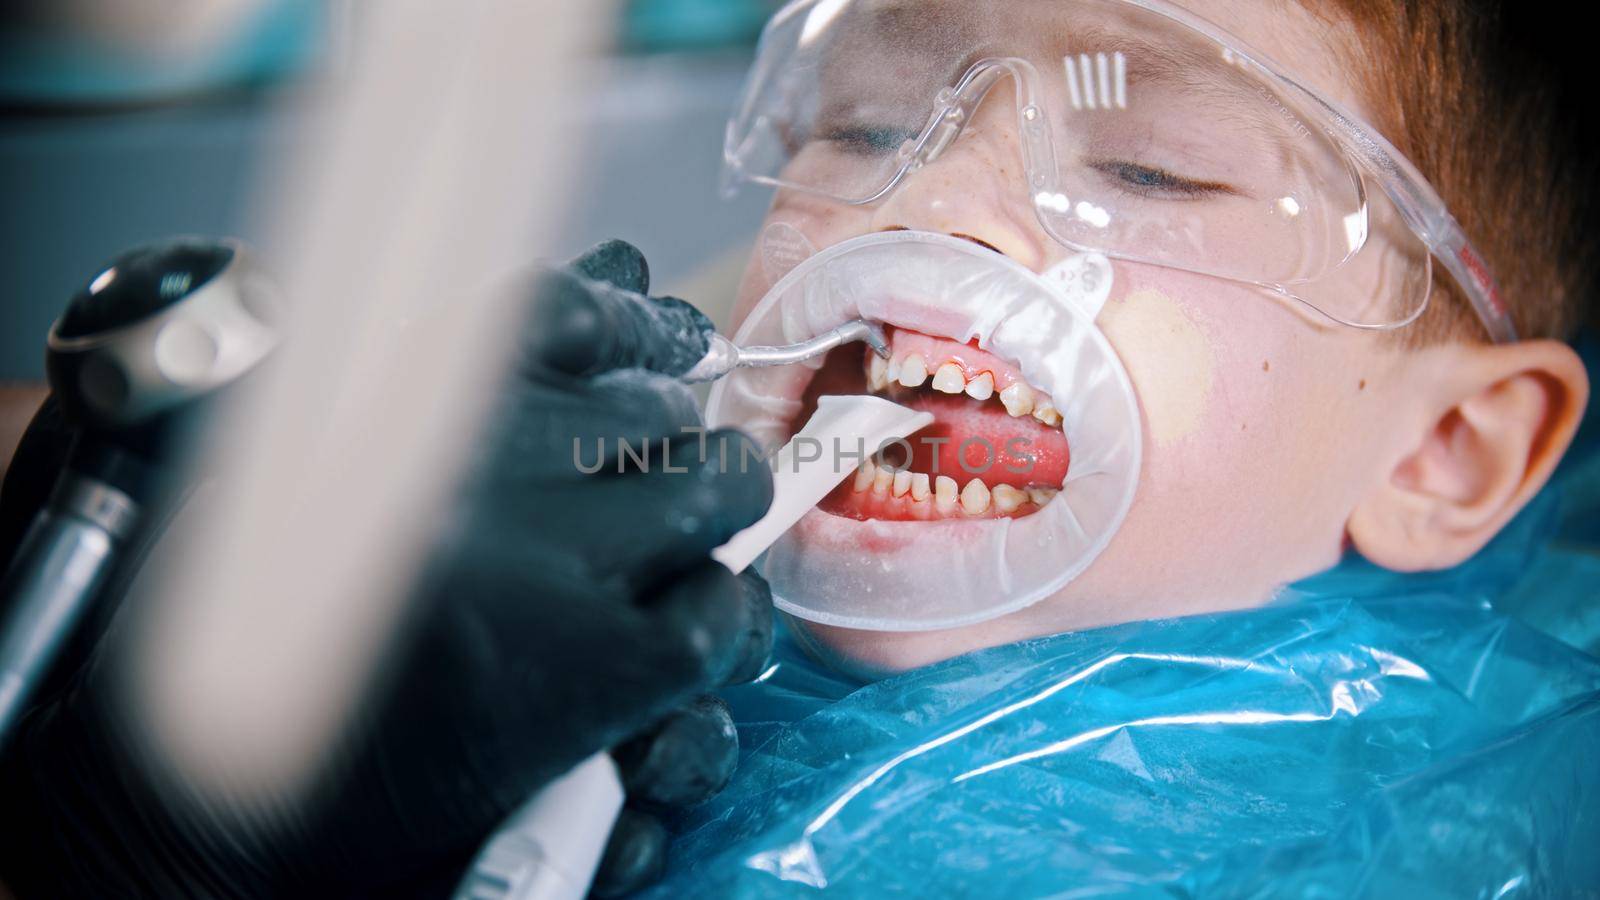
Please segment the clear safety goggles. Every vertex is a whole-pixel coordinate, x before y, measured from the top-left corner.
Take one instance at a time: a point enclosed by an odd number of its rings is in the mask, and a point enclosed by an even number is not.
[[[1516,334],[1486,266],[1434,191],[1388,141],[1213,25],[1160,0],[795,0],[775,15],[764,31],[754,66],[725,138],[726,183],[747,181],[813,193],[847,204],[871,204],[885,197],[912,173],[950,153],[963,133],[993,141],[1021,167],[1018,201],[1029,202],[1045,232],[1067,248],[1254,284],[1299,301],[1348,326],[1393,329],[1416,320],[1429,298],[1434,258],[1452,274],[1496,341],[1513,341]],[[982,105],[990,94],[1014,97],[1014,121],[999,99]]]

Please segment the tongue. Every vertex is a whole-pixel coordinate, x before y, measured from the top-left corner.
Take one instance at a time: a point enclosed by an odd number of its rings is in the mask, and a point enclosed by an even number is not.
[[[929,388],[909,389],[892,384],[888,398],[911,409],[933,413],[935,422],[908,438],[913,450],[912,471],[931,475],[948,475],[962,485],[976,476],[991,488],[1001,483],[1023,488],[1030,485],[1059,487],[1066,477],[1070,454],[1067,440],[1060,427],[1048,427],[1029,416],[1012,418],[996,398],[978,402],[964,395],[941,394]],[[793,426],[797,429],[815,413],[817,397],[829,394],[866,394],[861,349],[852,344],[833,350],[802,396],[802,409]],[[960,466],[964,441],[967,469]]]
[[[1011,417],[997,401],[977,402],[963,395],[951,395],[926,391],[899,390],[891,393],[892,400],[911,409],[933,413],[935,422],[912,435],[909,441],[914,451],[909,470],[934,475],[948,475],[961,484],[976,476],[990,487],[1005,483],[1019,488],[1031,485],[1060,486],[1066,477],[1070,456],[1068,443],[1060,427],[1047,427],[1031,417]]]

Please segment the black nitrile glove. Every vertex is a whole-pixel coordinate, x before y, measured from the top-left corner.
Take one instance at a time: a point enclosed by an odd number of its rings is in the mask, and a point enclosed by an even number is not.
[[[615,827],[592,888],[592,896],[603,898],[622,896],[657,880],[665,868],[668,832],[656,814],[689,808],[713,796],[727,784],[737,763],[739,747],[732,716],[723,700],[708,694],[672,714],[651,730],[612,752],[622,772],[628,801]]]
[[[595,375],[618,369],[641,368],[674,376],[684,374],[707,353],[714,324],[694,306],[673,297],[646,298],[650,276],[644,259],[637,249],[619,239],[602,243],[574,261],[569,269],[543,272],[537,294],[543,298],[531,321],[532,333],[528,345],[536,355],[527,361],[532,370],[553,370],[576,376]]]
[[[725,782],[738,748],[724,709],[696,698],[718,685],[758,675],[771,643],[770,595],[758,577],[732,575],[706,554],[766,512],[771,478],[736,432],[702,432],[692,396],[674,380],[629,367],[641,362],[678,374],[703,355],[708,322],[682,301],[647,299],[645,266],[636,249],[612,242],[561,271],[539,275],[522,369],[505,388],[482,456],[417,588],[407,627],[379,684],[312,787],[241,808],[187,794],[166,765],[140,756],[140,721],[116,690],[119,639],[139,610],[129,606],[68,692],[30,714],[0,760],[0,880],[21,898],[87,896],[444,896],[491,830],[541,786],[599,749],[618,747],[631,807],[615,834],[600,888],[631,889],[659,868],[663,836],[647,811],[696,802]]]

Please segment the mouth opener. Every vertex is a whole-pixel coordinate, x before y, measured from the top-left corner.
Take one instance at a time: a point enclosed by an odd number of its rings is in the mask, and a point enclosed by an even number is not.
[[[722,377],[739,368],[789,365],[818,357],[844,344],[855,342],[866,342],[878,356],[888,359],[889,351],[883,327],[878,323],[856,318],[810,339],[789,345],[740,347],[720,334],[710,335],[707,355],[680,378],[690,383],[711,381]]]

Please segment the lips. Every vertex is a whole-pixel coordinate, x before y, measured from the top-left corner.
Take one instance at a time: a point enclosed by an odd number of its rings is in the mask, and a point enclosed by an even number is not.
[[[817,398],[824,395],[874,393],[935,416],[931,425],[868,459],[818,506],[832,515],[864,520],[918,521],[1020,517],[1036,512],[1056,495],[1067,475],[1071,455],[1056,406],[1047,393],[1027,383],[1014,365],[973,345],[902,328],[890,328],[890,358],[886,360],[861,347],[844,347],[830,355],[803,392],[799,411],[790,424],[791,434],[814,413]]]
[[[840,472],[845,484],[821,506],[813,508],[766,550],[759,564],[779,610],[811,621],[848,628],[895,631],[953,628],[1007,614],[1054,594],[1088,567],[1108,545],[1132,505],[1141,468],[1141,428],[1137,400],[1116,352],[1094,322],[1098,301],[1082,289],[1089,283],[1045,276],[988,249],[946,235],[900,231],[861,235],[826,248],[789,271],[757,303],[732,339],[740,346],[784,345],[807,339],[859,318],[897,328],[893,385],[888,361],[877,374],[859,346],[802,365],[739,369],[713,386],[705,411],[708,425],[741,427],[770,453],[783,446],[809,416],[808,405],[821,395],[869,392],[868,378],[881,392],[935,411],[934,427],[1004,445],[1002,429],[1029,429],[1036,466],[1023,482],[1009,481],[1002,465],[974,475],[939,472],[957,483],[953,510],[949,491],[916,460],[884,457],[858,472]],[[1079,260],[1079,270],[1098,272],[1102,294],[1110,289],[1112,270],[1104,258]],[[832,460],[854,470],[860,459],[837,447]],[[1017,498],[1001,485],[1020,491],[1028,500],[1003,513]],[[1005,392],[1019,382],[1029,390]]]

